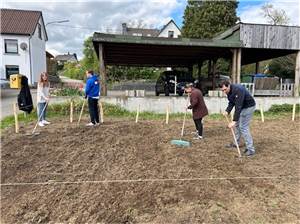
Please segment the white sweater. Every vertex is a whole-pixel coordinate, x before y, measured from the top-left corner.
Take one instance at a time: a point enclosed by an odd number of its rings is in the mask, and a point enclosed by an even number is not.
[[[50,97],[49,96],[49,93],[50,85],[48,86],[43,87],[43,86],[38,83],[37,90],[37,103],[44,103],[46,102],[46,98]]]

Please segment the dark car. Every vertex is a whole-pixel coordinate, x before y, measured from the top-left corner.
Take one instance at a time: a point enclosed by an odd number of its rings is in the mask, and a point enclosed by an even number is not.
[[[213,89],[213,79],[211,74],[210,76],[205,78],[202,78],[198,81],[197,79],[196,87],[200,89],[204,95],[208,93],[208,91]],[[230,77],[222,74],[221,73],[217,73],[215,77],[215,88],[219,88],[220,84],[225,80],[230,81]]]
[[[176,94],[180,95],[181,97],[184,93],[184,88],[187,83],[193,83],[194,79],[191,74],[188,73],[183,71],[179,71],[173,70],[175,71],[164,71],[157,80],[155,87],[155,92],[156,96],[159,96],[159,94],[164,94],[168,97],[170,93],[175,93],[175,76],[176,78]]]

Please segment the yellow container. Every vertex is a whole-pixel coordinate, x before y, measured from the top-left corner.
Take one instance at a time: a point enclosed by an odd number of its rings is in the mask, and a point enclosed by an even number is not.
[[[21,79],[22,75],[20,74],[12,74],[14,75],[10,75],[10,88],[16,89],[21,88]]]

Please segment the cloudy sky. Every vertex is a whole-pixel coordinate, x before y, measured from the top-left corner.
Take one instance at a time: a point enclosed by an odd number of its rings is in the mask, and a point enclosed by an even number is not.
[[[121,32],[121,23],[125,22],[132,25],[143,24],[143,27],[160,28],[171,19],[174,19],[178,26],[182,27],[182,18],[187,0],[98,0],[54,0],[50,1],[26,0],[5,0],[0,3],[2,8],[8,8],[29,9],[42,11],[45,23],[62,20],[70,20],[66,23],[57,24],[51,24],[47,25],[47,31],[49,39],[47,43],[47,50],[51,53],[55,55],[62,53],[77,53],[80,59],[82,56],[82,48],[84,39],[96,31],[101,32]],[[262,16],[261,6],[267,3],[273,4],[276,9],[284,9],[290,19],[290,25],[300,25],[300,0],[240,0],[239,6],[237,12],[242,22],[259,23],[267,23],[266,19]]]

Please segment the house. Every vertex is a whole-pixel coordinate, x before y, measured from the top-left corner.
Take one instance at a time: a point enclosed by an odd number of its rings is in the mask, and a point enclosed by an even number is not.
[[[0,9],[1,22],[0,37],[0,51],[2,60],[0,60],[0,79],[9,79],[10,74],[21,74],[27,76],[30,85],[32,85],[37,82],[41,73],[46,71],[46,53],[45,46],[48,39],[46,29],[41,11],[22,10],[14,9]]]
[[[78,62],[77,56],[76,53],[71,54],[68,52],[67,54],[59,55],[56,56],[55,59],[57,62],[59,66],[63,66],[65,64],[63,63],[70,62]]]
[[[180,37],[181,33],[181,31],[174,21],[172,20],[171,20],[165,25],[164,25],[162,29],[154,29],[134,28],[129,28],[126,23],[122,23],[122,34],[125,35],[137,36],[156,37],[176,38]]]

